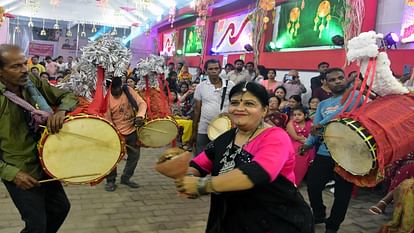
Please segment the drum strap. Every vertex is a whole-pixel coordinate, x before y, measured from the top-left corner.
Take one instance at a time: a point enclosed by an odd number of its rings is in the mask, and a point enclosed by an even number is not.
[[[139,109],[138,106],[137,102],[135,100],[131,94],[127,85],[123,85],[122,88],[127,97],[130,104],[133,110],[134,114],[135,115],[136,115]]]
[[[24,109],[30,112],[32,120],[32,122],[30,122],[30,125],[34,126],[36,132],[38,130],[40,125],[46,123],[47,119],[53,114],[51,113],[43,110],[39,110],[35,108],[29,103],[25,100],[13,93],[9,91],[6,91],[2,94],[6,97],[11,101],[19,106]]]
[[[222,111],[224,105],[225,95],[226,97],[226,92],[228,84],[228,80],[224,81],[226,82],[226,84],[223,88],[222,97],[221,95],[221,100],[220,111]]]

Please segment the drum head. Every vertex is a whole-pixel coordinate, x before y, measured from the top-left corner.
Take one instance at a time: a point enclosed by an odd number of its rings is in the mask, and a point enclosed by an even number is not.
[[[208,127],[208,137],[211,141],[214,140],[221,135],[231,129],[231,121],[227,116],[224,116],[216,118],[215,119],[211,121]]]
[[[148,147],[162,147],[167,145],[171,143],[176,137],[178,133],[178,129],[177,125],[173,120],[169,119],[156,119],[146,123],[144,126],[139,129],[138,134],[138,138],[142,144]]]
[[[75,118],[64,123],[61,131],[57,134],[49,134],[44,142],[41,158],[43,163],[44,169],[51,175],[56,178],[60,178],[83,175],[96,174],[94,175],[64,180],[70,183],[90,183],[98,180],[107,175],[118,162],[123,151],[121,141],[117,132],[110,123],[100,119],[92,118]]]
[[[326,127],[324,137],[324,141],[333,159],[337,162],[339,166],[343,168],[350,173],[354,175],[360,175],[360,176],[368,174],[373,167],[373,158],[370,151],[368,146],[357,132],[352,129],[344,123],[340,122],[330,122]]]

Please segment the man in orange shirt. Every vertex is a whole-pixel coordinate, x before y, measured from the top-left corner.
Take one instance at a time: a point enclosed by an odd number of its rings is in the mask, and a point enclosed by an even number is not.
[[[128,146],[127,151],[128,156],[124,170],[121,179],[120,183],[128,186],[131,188],[139,188],[138,183],[130,180],[133,175],[140,156],[140,149],[137,145],[137,136],[136,127],[139,127],[143,125],[147,107],[145,102],[132,88],[127,86],[123,87],[121,77],[114,77],[112,81],[111,92],[108,103],[108,109],[106,114],[106,118],[111,121],[124,137]],[[115,168],[107,177],[107,184],[106,182],[105,190],[109,192],[115,191],[117,187],[115,183],[117,174],[117,169]]]

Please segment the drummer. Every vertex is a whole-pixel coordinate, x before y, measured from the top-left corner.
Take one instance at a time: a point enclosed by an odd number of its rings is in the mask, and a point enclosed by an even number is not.
[[[218,60],[211,59],[206,61],[204,68],[208,78],[205,82],[200,83],[196,88],[194,95],[195,102],[193,123],[192,130],[192,137],[190,141],[191,145],[196,145],[196,149],[195,153],[196,155],[202,152],[205,146],[210,142],[207,133],[208,124],[216,117],[220,114],[228,111],[229,101],[228,97],[230,91],[235,84],[231,81],[222,79],[219,75],[221,71],[221,67]]]
[[[48,117],[47,122],[49,132],[56,133],[61,129],[65,116],[66,111],[70,111],[77,106],[77,98],[72,94],[49,85],[48,81],[41,80],[28,73],[27,60],[19,47],[14,45],[2,44],[0,48],[0,166],[0,176],[20,214],[25,223],[25,227],[21,232],[57,232],[64,221],[70,209],[70,203],[59,181],[50,182],[40,185],[38,180],[47,178],[41,167],[36,146],[39,135],[35,128],[29,126],[28,122],[32,122],[31,114],[7,97],[11,93],[15,94],[12,99],[28,106],[38,106],[41,110],[51,112],[49,105],[58,106],[57,111]],[[34,92],[30,92],[28,86],[29,82],[33,83],[37,93],[36,98],[38,102],[34,103]],[[37,124],[47,124],[37,120]]]
[[[344,219],[346,214],[351,195],[353,184],[347,181],[334,172],[335,163],[328,151],[326,146],[323,142],[319,148],[316,156],[308,171],[308,193],[311,206],[313,210],[315,220],[315,224],[325,223],[326,233],[336,233]],[[347,81],[343,70],[339,68],[329,68],[326,73],[326,81],[329,88],[332,92],[333,96],[319,103],[315,114],[313,135],[309,136],[305,143],[300,149],[300,153],[302,154],[314,146],[319,141],[319,137],[322,131],[321,130],[326,124],[340,113],[347,103],[341,104],[342,98],[347,88]],[[335,190],[334,201],[329,218],[326,218],[325,206],[323,205],[322,192],[326,184],[329,180],[335,180]],[[353,97],[352,103],[345,111],[352,110],[359,92],[356,92]]]
[[[126,85],[122,86],[122,77],[113,77],[110,91],[111,95],[109,96],[108,107],[106,115],[107,119],[112,122],[115,126],[126,139],[127,149],[127,161],[121,178],[120,183],[128,186],[131,188],[139,188],[139,184],[129,179],[132,177],[137,166],[140,155],[140,148],[137,144],[138,137],[137,139],[136,127],[139,127],[143,125],[147,108],[145,101],[140,97],[134,89]],[[115,168],[107,177],[107,182],[104,189],[109,192],[115,191],[117,187],[115,183],[117,174],[117,169]]]

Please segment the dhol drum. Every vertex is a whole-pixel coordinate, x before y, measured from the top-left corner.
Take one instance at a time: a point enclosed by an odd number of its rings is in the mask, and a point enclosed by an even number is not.
[[[41,163],[45,172],[52,177],[71,184],[95,184],[100,182],[104,177],[108,175],[121,159],[125,151],[125,143],[122,136],[111,123],[104,119],[96,116],[88,115],[80,115],[76,116],[69,116],[65,121],[61,130],[56,134],[49,134],[46,128],[38,144],[38,149]]]
[[[338,164],[340,166],[344,168],[353,175],[357,175],[361,176],[366,175],[373,169],[377,167],[376,160],[377,157],[376,152],[376,143],[373,137],[366,128],[365,128],[358,122],[350,118],[345,118],[343,119],[338,119],[328,124],[325,131],[325,136],[324,140],[333,158]]]
[[[178,126],[175,120],[171,117],[167,117],[165,118],[161,118],[155,119],[148,121],[141,127],[137,131],[139,140],[143,146],[155,148],[165,146],[169,144],[177,137],[178,131]]]
[[[414,112],[411,107],[414,106],[414,95],[393,95],[382,97],[370,102],[358,109],[356,113],[351,113],[347,118],[334,120],[325,127],[324,136],[324,141],[332,157],[336,162],[338,166],[335,170],[345,179],[357,185],[371,187],[376,185],[383,178],[385,167],[391,164],[395,161],[405,156],[413,150],[412,143],[412,138],[414,138]]]
[[[208,137],[212,142],[214,140],[222,134],[231,129],[232,128],[232,124],[231,119],[227,116],[218,116],[211,121],[208,127],[208,133],[207,131]]]

